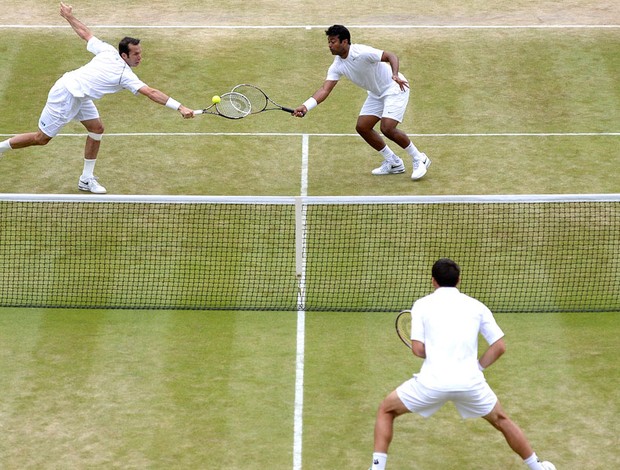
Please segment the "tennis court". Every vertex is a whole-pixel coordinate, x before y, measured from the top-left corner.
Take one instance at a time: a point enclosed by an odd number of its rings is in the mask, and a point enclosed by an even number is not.
[[[290,2],[285,13],[275,1],[263,0],[250,6],[238,1],[207,6],[194,2],[74,2],[75,13],[103,39],[113,42],[125,34],[141,37],[146,59],[136,72],[145,82],[198,109],[238,83],[256,83],[283,106],[298,106],[320,86],[331,60],[323,32],[325,26],[339,21],[352,27],[353,40],[396,51],[414,92],[402,127],[434,161],[426,178],[413,184],[408,174],[382,178],[369,173],[380,161],[354,132],[354,124],[364,92],[343,81],[328,100],[301,120],[276,111],[234,122],[207,115],[185,122],[169,110],[123,92],[97,102],[106,127],[97,173],[112,195],[304,197],[584,194],[619,194],[620,97],[616,91],[620,67],[620,10],[613,2],[546,3],[499,2],[492,13],[474,1],[459,4],[414,2],[404,5],[363,2],[355,13],[324,15],[313,2]],[[382,397],[420,367],[395,336],[393,311],[200,310],[7,307],[0,309],[0,424],[4,437],[0,446],[0,468],[208,468],[235,469],[368,468],[375,411]],[[620,327],[618,312],[498,313],[497,320],[507,334],[508,354],[486,374],[511,417],[524,429],[539,454],[564,469],[618,467],[617,333]],[[34,129],[49,87],[59,75],[88,61],[88,53],[72,31],[64,27],[54,2],[9,2],[0,25],[0,138]],[[485,421],[461,421],[451,406],[429,420],[409,416],[398,422],[389,464],[391,469],[519,469],[523,465]],[[0,159],[0,193],[76,194],[84,135],[81,126],[71,124],[46,147],[15,151]],[[219,290],[233,289],[233,269],[223,275]],[[3,213],[1,234],[21,223]],[[400,291],[407,278],[425,274],[395,271]],[[611,260],[603,275],[617,279],[617,261]],[[373,289],[389,282],[388,278],[363,279]],[[95,276],[83,292],[96,292],[101,278]],[[604,242],[612,249],[619,241],[611,235]],[[48,264],[33,251],[33,263]],[[109,237],[123,247],[121,233]],[[35,215],[24,226],[37,227]],[[244,262],[256,263],[248,250]],[[82,274],[68,265],[63,271]],[[248,229],[238,229],[240,241]]]

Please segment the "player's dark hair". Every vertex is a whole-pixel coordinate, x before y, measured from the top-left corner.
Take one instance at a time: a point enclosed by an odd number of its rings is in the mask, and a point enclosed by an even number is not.
[[[124,54],[129,55],[129,46],[130,44],[135,46],[139,45],[140,41],[140,39],[129,37],[124,37],[119,43],[118,47],[119,53],[120,54]]]
[[[330,37],[331,36],[337,36],[341,42],[346,39],[351,45],[351,36],[349,30],[345,26],[341,25],[334,25],[330,27],[325,31],[326,36]]]
[[[460,275],[460,268],[458,264],[449,258],[441,258],[435,262],[432,268],[432,276],[440,287],[454,287],[458,284]]]

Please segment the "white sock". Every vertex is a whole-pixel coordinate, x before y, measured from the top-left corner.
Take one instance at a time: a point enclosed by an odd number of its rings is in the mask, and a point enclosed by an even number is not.
[[[419,159],[422,158],[422,154],[415,146],[412,141],[409,146],[405,149],[410,156],[415,159]]]
[[[398,162],[399,159],[390,148],[386,145],[383,149],[378,152],[383,156],[385,160],[391,161]]]
[[[11,150],[12,148],[10,145],[9,140],[11,139],[7,139],[1,142],[0,143],[0,153],[2,153],[8,150]]]
[[[94,169],[96,161],[96,159],[86,159],[85,157],[84,162],[84,167],[82,175],[82,179],[86,179],[94,176]]]
[[[544,469],[540,463],[536,454],[537,453],[533,453],[530,457],[524,460],[524,463],[532,470],[544,470]]]
[[[372,465],[371,470],[385,470],[386,466],[387,456],[388,458],[387,454],[383,453],[374,452],[373,455],[373,461]]]

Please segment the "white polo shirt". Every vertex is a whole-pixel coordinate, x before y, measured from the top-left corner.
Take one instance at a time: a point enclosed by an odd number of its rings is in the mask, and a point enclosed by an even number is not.
[[[78,69],[66,73],[59,80],[75,98],[101,99],[105,94],[111,94],[126,89],[135,94],[146,84],[141,81],[121,57],[116,49],[111,45],[100,40],[93,36],[87,43],[87,50],[96,55],[91,61]]]
[[[443,391],[459,391],[468,390],[485,381],[483,373],[478,369],[478,338],[480,333],[490,346],[505,335],[496,322],[490,310],[481,302],[460,292],[457,288],[441,287],[431,294],[416,301],[412,308],[412,324],[411,339],[425,343],[426,358],[417,377],[419,382],[427,388]]]
[[[392,70],[389,63],[381,62],[383,51],[372,47],[360,44],[351,44],[346,60],[337,55],[328,70],[326,80],[337,81],[343,76],[347,77],[353,83],[368,91],[368,93],[376,98],[381,98],[386,95],[397,94],[401,92],[399,85],[392,78]],[[403,79],[405,77],[399,74]]]

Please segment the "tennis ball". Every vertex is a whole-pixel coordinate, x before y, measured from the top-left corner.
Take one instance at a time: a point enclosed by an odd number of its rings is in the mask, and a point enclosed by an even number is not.
[[[217,103],[221,102],[221,100],[220,96],[216,95],[212,97],[212,101],[213,103]]]

